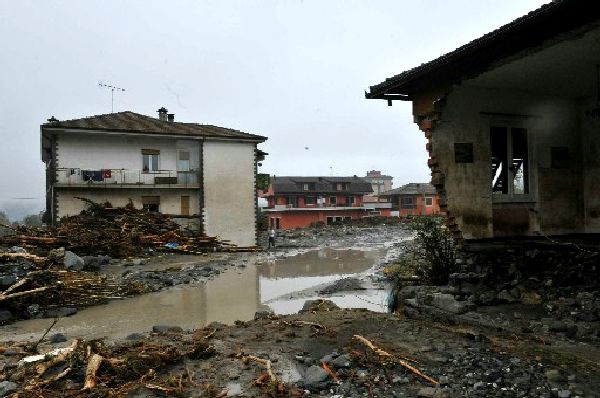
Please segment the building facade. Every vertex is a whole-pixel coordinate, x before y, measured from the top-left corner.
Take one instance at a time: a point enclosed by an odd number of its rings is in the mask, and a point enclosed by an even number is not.
[[[411,101],[414,119],[428,140],[429,164],[432,171],[432,182],[440,194],[442,209],[447,211],[449,226],[459,243],[479,239],[600,232],[600,60],[600,8],[594,3],[581,0],[563,0],[550,3],[435,60],[402,73],[370,88],[366,98],[387,100],[389,105],[395,100]]]
[[[402,217],[422,215],[436,215],[441,214],[439,203],[439,196],[436,191],[434,186],[428,183],[409,183],[399,188],[384,192],[378,196],[387,200],[391,205],[392,214]]]
[[[372,191],[372,196],[375,197],[379,196],[382,193],[388,191],[392,189],[392,183],[393,177],[388,175],[383,175],[380,171],[376,170],[372,170],[367,172],[365,177],[362,177],[363,179],[371,184],[373,192]]]
[[[256,245],[256,166],[260,155],[257,146],[265,137],[215,126],[175,122],[173,115],[167,115],[167,110],[161,107],[158,119],[131,112],[122,112],[64,121],[53,118],[41,126],[42,159],[46,164],[46,221],[53,223],[63,217],[78,214],[86,206],[78,197],[82,197],[98,202],[109,202],[115,206],[123,206],[130,202],[136,207],[171,215],[178,221],[209,236],[218,236],[240,246]]]
[[[363,199],[364,195],[372,192],[371,184],[358,177],[286,177],[273,176],[266,197],[268,201],[268,208],[262,211],[268,216],[270,228],[281,229],[303,228],[319,222],[328,224],[375,215],[373,210],[363,207]]]

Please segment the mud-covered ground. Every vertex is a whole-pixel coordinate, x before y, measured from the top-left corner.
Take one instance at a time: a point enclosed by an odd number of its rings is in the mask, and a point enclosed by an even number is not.
[[[405,319],[402,305],[397,314],[379,313],[358,309],[339,309],[331,302],[319,300],[307,303],[304,313],[280,315],[258,310],[254,320],[185,328],[167,321],[129,334],[126,340],[106,340],[101,347],[95,343],[79,343],[79,354],[56,362],[51,355],[42,356],[41,363],[53,363],[40,373],[40,363],[23,364],[22,359],[31,354],[31,345],[38,337],[26,342],[3,341],[0,345],[0,396],[17,393],[19,397],[108,396],[158,397],[162,396],[215,397],[237,396],[254,397],[270,396],[389,397],[600,397],[600,346],[595,339],[582,340],[564,330],[511,327],[527,318],[531,306],[504,306],[475,308],[463,315],[422,316],[417,319]],[[209,284],[223,273],[234,274],[280,259],[300,257],[311,250],[327,248],[362,251],[379,249],[377,260],[369,270],[309,288],[294,290],[288,299],[337,298],[340,294],[385,288],[382,268],[402,254],[403,242],[412,235],[403,227],[397,225],[363,228],[321,229],[285,232],[278,236],[276,249],[262,253],[226,254],[213,253],[206,256],[165,256],[103,265],[101,271],[118,281],[132,281],[145,287],[146,291],[173,290],[179,285]],[[105,359],[97,374],[98,386],[82,390],[90,355],[85,354],[87,345]],[[36,347],[41,354],[73,344],[74,336],[57,334],[54,329]],[[538,305],[539,317],[549,316]],[[267,364],[272,368],[272,380],[267,373]]]
[[[318,302],[307,313],[285,316],[266,316],[256,320],[229,326],[215,323],[194,332],[164,327],[135,336],[137,340],[110,346],[99,351],[107,361],[97,370],[98,387],[82,391],[85,375],[86,361],[82,361],[66,375],[55,382],[44,385],[45,381],[65,370],[69,360],[57,363],[42,376],[31,376],[30,365],[17,365],[24,355],[21,347],[3,347],[3,364],[0,370],[0,391],[20,391],[20,396],[109,396],[113,394],[137,397],[185,396],[190,397],[261,396],[396,397],[597,397],[600,386],[597,348],[575,344],[559,345],[530,336],[509,335],[487,330],[404,319],[397,315],[355,310],[339,310]],[[163,353],[165,360],[153,362],[151,367],[142,367],[141,362],[124,375],[113,370],[129,351],[139,353]],[[200,341],[205,344],[202,355],[190,353],[189,347],[198,347]],[[274,378],[272,383],[266,373],[265,359],[269,361]],[[126,383],[114,384],[117,377],[130,381]],[[174,361],[166,358],[181,351]]]

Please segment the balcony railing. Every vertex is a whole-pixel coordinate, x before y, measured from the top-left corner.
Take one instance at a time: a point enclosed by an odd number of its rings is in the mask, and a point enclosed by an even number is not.
[[[98,169],[60,168],[56,170],[56,182],[58,185],[77,186],[100,186],[111,187],[134,186],[158,186],[162,187],[166,186],[185,187],[199,187],[199,171],[178,171],[168,170],[148,171],[132,169]]]

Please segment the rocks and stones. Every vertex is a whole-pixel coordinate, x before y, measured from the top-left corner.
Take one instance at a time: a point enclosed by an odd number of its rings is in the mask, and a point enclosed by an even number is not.
[[[8,321],[12,319],[13,316],[11,312],[7,310],[1,309],[0,310],[0,323],[3,323]]]
[[[126,340],[132,341],[136,341],[143,340],[147,337],[145,335],[138,333],[132,333],[126,336]]]
[[[55,344],[65,342],[68,340],[66,336],[64,334],[60,333],[56,333],[54,334],[50,335],[48,339],[50,343]]]
[[[5,276],[1,276],[0,279],[0,288],[4,289],[9,287],[15,283],[17,282],[17,278],[15,276],[11,275],[7,275]]]
[[[306,370],[304,377],[304,385],[309,388],[314,387],[318,384],[324,381],[328,378],[327,372],[321,367],[313,365]]]
[[[65,251],[63,260],[63,264],[66,269],[77,271],[81,271],[84,269],[85,263],[83,259],[74,253],[70,251]]]
[[[309,312],[323,312],[335,310],[339,310],[341,308],[330,300],[317,299],[315,300],[308,300],[304,303],[303,308],[299,311],[300,313]]]
[[[318,292],[321,294],[332,294],[341,292],[363,290],[367,289],[363,286],[361,281],[357,278],[344,278],[334,282],[330,285]]]
[[[66,317],[74,314],[78,312],[77,308],[73,307],[57,307],[59,308],[54,308],[45,310],[43,313],[43,317],[49,318],[53,318]]]
[[[443,310],[449,312],[456,314],[461,314],[469,311],[475,307],[472,303],[465,301],[459,301],[455,299],[453,295],[449,294],[439,293],[434,293],[432,296],[431,305],[438,308]]]
[[[446,398],[447,396],[441,389],[430,387],[424,387],[426,388],[421,388],[417,393],[418,398],[419,397],[428,398]]]
[[[4,381],[0,382],[0,397],[4,397],[16,391],[18,387],[19,386],[15,383],[10,381]]]
[[[521,301],[523,304],[532,305],[538,305],[542,303],[542,299],[541,295],[536,292],[532,291],[527,291],[529,292],[523,292],[521,295]]]
[[[160,325],[156,325],[152,327],[152,332],[161,334],[162,333],[182,333],[183,329],[181,327],[177,326]]]
[[[331,362],[332,365],[337,368],[349,368],[351,365],[351,359],[349,355],[347,354],[343,354],[336,358],[332,361]]]
[[[99,255],[97,256],[85,256],[81,257],[84,261],[84,269],[90,271],[99,270],[101,266],[108,265],[112,259],[108,256]]]
[[[269,309],[265,309],[267,310],[262,310],[255,312],[254,319],[254,320],[265,319],[269,319],[271,318],[275,315],[273,311]]]

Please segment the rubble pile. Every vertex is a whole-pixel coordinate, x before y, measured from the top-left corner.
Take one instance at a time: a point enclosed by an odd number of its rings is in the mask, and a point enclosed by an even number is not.
[[[414,318],[434,317],[453,322],[465,322],[529,333],[555,334],[587,340],[596,340],[600,338],[600,295],[598,289],[600,285],[600,252],[597,247],[583,247],[571,244],[545,244],[529,242],[507,247],[488,246],[480,250],[464,250],[458,253],[456,261],[461,271],[451,274],[448,286],[405,286],[397,292],[398,302],[404,304],[405,315]]]
[[[149,333],[137,334],[127,341],[111,345],[99,340],[41,346],[45,355],[30,356],[31,348],[22,344],[0,344],[0,388],[21,397],[46,396],[96,397],[105,396],[256,397],[396,397],[592,397],[599,388],[598,367],[591,361],[582,360],[585,355],[578,350],[558,357],[552,347],[540,342],[506,335],[484,334],[475,329],[454,328],[399,319],[392,314],[375,314],[364,311],[336,309],[332,302],[314,302],[303,314],[285,316],[263,315],[250,322],[239,321],[230,326],[215,323],[194,331],[184,331],[178,326],[156,325]]]
[[[0,370],[0,379],[6,379],[9,375],[11,380],[0,383],[0,388],[12,387],[10,392],[18,391],[18,397],[113,396],[124,396],[143,388],[167,396],[177,395],[184,385],[189,385],[190,381],[183,379],[161,379],[158,375],[161,370],[186,358],[197,360],[208,358],[214,354],[214,350],[201,335],[196,335],[184,341],[171,341],[167,338],[158,342],[139,341],[118,346],[107,345],[103,340],[95,340],[84,343],[76,339],[67,347],[56,349],[44,355],[32,355],[25,357],[15,366],[8,366],[9,372]],[[11,347],[16,356],[23,356],[30,347]]]
[[[83,263],[82,259],[72,253],[63,249],[56,249],[50,251],[47,257],[41,257],[25,253],[0,253],[0,325],[16,319],[43,318],[53,318],[71,315],[77,312],[79,308],[105,303],[113,298],[142,293],[143,287],[135,282],[120,283],[94,272],[67,269],[66,265],[74,266],[76,261]]]
[[[62,218],[57,227],[48,229],[19,226],[14,230],[15,234],[0,238],[0,245],[19,245],[33,253],[41,253],[50,248],[64,247],[80,255],[107,255],[117,258],[148,254],[156,250],[195,253],[211,251],[223,251],[258,250],[254,247],[239,248],[225,240],[201,235],[194,231],[184,230],[169,216],[137,209],[130,203],[124,207],[114,207],[109,203],[96,203],[84,198],[79,198],[88,204],[88,208],[84,210],[78,215]]]

